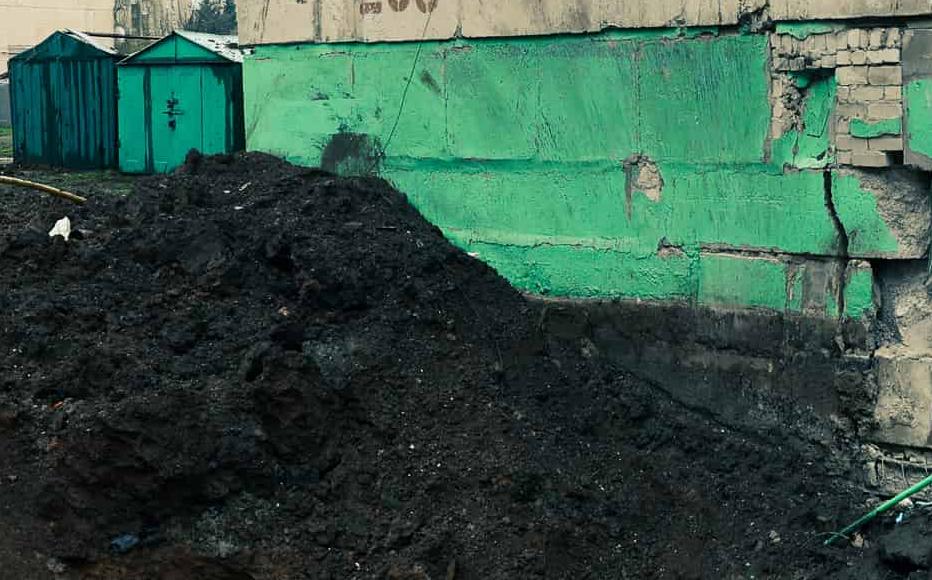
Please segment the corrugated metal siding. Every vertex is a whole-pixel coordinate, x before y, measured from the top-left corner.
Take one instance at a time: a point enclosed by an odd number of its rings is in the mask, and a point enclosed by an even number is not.
[[[59,59],[15,59],[10,62],[10,73],[14,137],[14,157],[18,162],[81,169],[115,167],[117,163],[117,126],[115,64],[113,58],[80,59],[70,58],[65,54]]]

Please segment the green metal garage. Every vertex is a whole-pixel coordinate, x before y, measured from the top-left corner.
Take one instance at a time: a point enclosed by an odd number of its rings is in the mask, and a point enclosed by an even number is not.
[[[116,63],[121,57],[115,50],[80,32],[64,30],[54,33],[38,45],[13,57],[9,62],[12,123],[14,136],[14,156],[17,162],[80,169],[116,167],[117,153]]]
[[[205,154],[229,153],[245,148],[242,96],[242,55],[236,37],[177,31],[118,63],[119,105],[119,168],[126,173],[169,172],[181,165],[189,151],[193,149]]]

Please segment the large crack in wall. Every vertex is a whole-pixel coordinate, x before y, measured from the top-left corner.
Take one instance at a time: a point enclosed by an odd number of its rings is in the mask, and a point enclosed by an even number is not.
[[[840,315],[845,316],[847,312],[846,303],[846,293],[847,267],[849,259],[849,237],[836,209],[833,194],[833,177],[831,171],[824,171],[823,176],[825,205],[836,231],[838,264],[836,280],[836,298]]]

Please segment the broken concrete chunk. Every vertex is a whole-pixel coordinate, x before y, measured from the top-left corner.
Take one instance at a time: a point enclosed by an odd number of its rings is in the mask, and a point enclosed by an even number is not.
[[[640,155],[630,156],[624,163],[626,176],[626,190],[630,205],[631,195],[636,192],[644,194],[649,200],[656,202],[661,200],[664,183],[657,165],[648,158]]]
[[[846,231],[849,241],[848,254],[853,258],[872,258],[917,259],[926,256],[930,242],[930,222],[932,218],[928,180],[922,173],[904,168],[896,168],[881,175],[856,169],[840,170],[833,175],[833,200],[840,220]],[[886,153],[879,151],[870,151],[866,153],[854,153],[853,163],[858,165],[859,155],[877,155],[886,158]]]
[[[885,327],[883,334],[895,338],[899,346],[906,352],[918,357],[932,357],[932,288],[925,282],[929,278],[928,265],[923,261],[917,260],[912,262],[902,262],[884,270],[883,284],[884,290],[884,301],[881,319]]]

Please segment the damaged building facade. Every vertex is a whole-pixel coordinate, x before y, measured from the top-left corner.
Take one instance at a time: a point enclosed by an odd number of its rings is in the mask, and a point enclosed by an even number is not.
[[[932,445],[932,297],[929,280],[932,74],[932,8],[920,2],[679,0],[653,2],[432,0],[323,1],[239,0],[240,39],[253,49],[244,66],[247,148],[346,173],[378,172],[408,194],[412,203],[454,242],[485,261],[522,290],[560,303],[560,299],[618,299],[614,305],[595,301],[585,316],[593,343],[610,352],[615,338],[638,338],[639,348],[616,356],[643,369],[702,368],[710,379],[702,384],[686,381],[677,395],[735,420],[788,419],[804,406],[831,420],[854,423],[867,440],[919,449]],[[786,404],[759,404],[764,391]],[[680,326],[660,331],[665,315]]]

